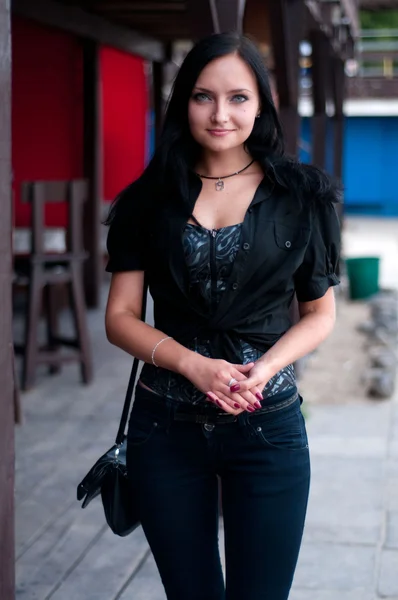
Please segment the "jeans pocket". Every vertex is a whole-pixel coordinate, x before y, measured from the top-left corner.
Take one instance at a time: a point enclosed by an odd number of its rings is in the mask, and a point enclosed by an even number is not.
[[[283,451],[300,451],[308,449],[308,441],[304,419],[300,411],[296,411],[285,418],[270,420],[261,419],[260,414],[256,420],[255,415],[250,419],[250,424],[256,440],[261,444],[268,447]]]
[[[159,425],[157,421],[148,413],[137,413],[135,414],[133,409],[130,419],[127,436],[128,445],[133,446],[142,446],[148,442]]]

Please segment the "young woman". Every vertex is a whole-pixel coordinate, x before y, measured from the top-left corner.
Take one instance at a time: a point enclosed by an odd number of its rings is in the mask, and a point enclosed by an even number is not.
[[[188,54],[176,78],[157,151],[143,175],[120,195],[110,212],[108,241],[109,261],[107,268],[113,274],[106,314],[106,328],[109,341],[145,362],[136,391],[128,433],[128,471],[140,506],[142,526],[152,550],[169,600],[287,600],[301,544],[309,488],[310,470],[308,443],[292,363],[318,346],[332,330],[335,317],[333,286],[339,283],[335,273],[339,252],[339,227],[333,204],[339,193],[326,175],[313,167],[302,165],[284,155],[282,133],[272,98],[267,73],[256,47],[248,40],[233,34],[217,34],[198,43]],[[225,541],[226,570],[224,583],[218,548],[218,479],[221,483]],[[154,302],[155,327],[140,321],[145,273]],[[300,321],[292,326],[289,311],[295,292],[299,301]]]

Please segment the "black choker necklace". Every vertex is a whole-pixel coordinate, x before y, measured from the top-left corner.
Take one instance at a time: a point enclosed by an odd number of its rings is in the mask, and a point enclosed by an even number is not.
[[[247,169],[253,164],[254,160],[253,159],[250,163],[240,170],[231,174],[224,176],[216,177],[203,175],[198,173],[196,173],[200,178],[216,180],[215,187],[216,191],[223,191],[225,186],[224,187],[224,183],[223,179],[224,179],[237,175],[241,173]]]

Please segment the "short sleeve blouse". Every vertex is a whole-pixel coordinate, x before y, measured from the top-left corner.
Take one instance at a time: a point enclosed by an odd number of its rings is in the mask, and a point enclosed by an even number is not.
[[[118,272],[138,270],[145,270],[145,234],[142,219],[137,211],[137,202],[133,202],[129,195],[125,194],[118,201],[109,229],[107,239],[107,248],[109,259],[105,270],[112,273]]]
[[[300,302],[312,301],[322,297],[329,287],[340,283],[337,275],[340,246],[340,228],[333,202],[324,196],[309,195],[301,207],[291,191],[278,189],[266,176],[259,186],[242,222],[240,243],[221,301],[211,311],[190,290],[188,271],[183,251],[182,234],[201,190],[200,178],[191,177],[189,196],[168,202],[162,196],[156,200],[156,210],[148,209],[148,202],[142,201],[142,195],[126,194],[119,199],[109,231],[107,244],[109,259],[106,269],[110,272],[145,270],[154,304],[155,327],[184,344],[195,338],[204,336],[212,342],[212,355],[237,363],[240,357],[240,344],[242,340],[265,353],[292,326],[290,308],[295,292]]]
[[[335,207],[332,203],[327,203],[314,206],[310,239],[302,263],[296,272],[294,278],[296,294],[300,302],[312,301],[320,298],[325,294],[329,287],[339,284],[339,279],[337,275],[340,251],[340,226]]]

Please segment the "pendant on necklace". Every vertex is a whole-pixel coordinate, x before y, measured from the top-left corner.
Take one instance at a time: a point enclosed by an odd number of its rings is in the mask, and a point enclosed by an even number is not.
[[[215,183],[215,187],[216,191],[222,191],[224,188],[224,182],[220,179]]]

